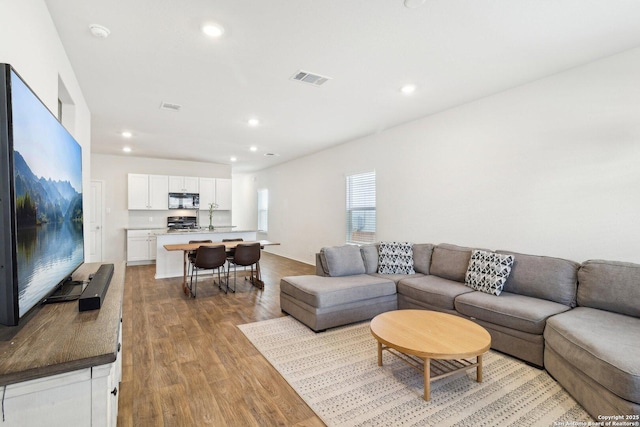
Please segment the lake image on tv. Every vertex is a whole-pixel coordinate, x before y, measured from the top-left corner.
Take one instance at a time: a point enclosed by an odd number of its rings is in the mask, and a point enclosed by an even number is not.
[[[18,77],[12,80],[13,150],[16,226],[19,316],[23,315],[52,291],[55,286],[71,274],[84,260],[82,189],[82,170],[81,147],[40,101]]]

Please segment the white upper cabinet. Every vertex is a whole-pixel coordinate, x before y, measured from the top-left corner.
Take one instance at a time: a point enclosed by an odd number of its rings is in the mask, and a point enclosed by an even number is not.
[[[199,178],[200,204],[200,210],[209,210],[209,203],[216,203],[216,178]]]
[[[132,174],[128,174],[128,210],[168,210],[168,177],[163,175]]]
[[[199,177],[177,176],[169,176],[169,192],[182,193],[199,193]]]
[[[232,210],[232,179],[216,179],[216,201],[219,210]]]
[[[215,203],[218,205],[217,210],[231,210],[231,179],[200,178],[199,182],[200,188],[200,210],[209,210],[209,203]]]

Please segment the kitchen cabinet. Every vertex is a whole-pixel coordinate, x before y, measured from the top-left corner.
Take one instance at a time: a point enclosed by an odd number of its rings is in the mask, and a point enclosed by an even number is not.
[[[200,210],[209,210],[209,203],[216,203],[216,178],[199,178],[200,200]]]
[[[169,176],[169,192],[182,193],[199,193],[199,177],[179,176]]]
[[[209,210],[209,203],[215,203],[218,205],[217,210],[231,210],[232,208],[231,203],[232,199],[231,195],[232,181],[231,179],[211,178],[200,178],[199,182],[200,188],[200,210]]]
[[[232,210],[232,179],[216,179],[216,201],[219,210]]]
[[[150,263],[156,259],[157,255],[157,234],[164,232],[164,229],[160,230],[147,229],[149,230],[127,230],[127,261],[128,265],[136,264]]]
[[[168,176],[162,175],[132,174],[128,174],[128,210],[168,210],[168,201],[169,183]]]

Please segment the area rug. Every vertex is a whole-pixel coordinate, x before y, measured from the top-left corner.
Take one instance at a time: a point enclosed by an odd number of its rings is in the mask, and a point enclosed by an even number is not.
[[[594,420],[545,371],[534,368],[518,360],[491,350],[483,358],[483,383],[475,382],[475,369],[432,382],[430,402],[423,401],[423,375],[392,355],[384,352],[382,367],[377,366],[377,345],[369,330],[369,321],[316,334],[290,316],[238,326],[259,351],[275,368],[320,418],[329,426],[550,426],[585,425]]]

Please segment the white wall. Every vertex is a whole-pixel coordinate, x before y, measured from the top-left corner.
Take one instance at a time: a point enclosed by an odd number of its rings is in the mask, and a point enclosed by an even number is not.
[[[377,174],[378,240],[448,243],[561,257],[581,261],[593,258],[640,262],[640,227],[636,224],[640,214],[640,80],[640,49],[636,49],[577,68],[291,162],[245,176],[245,184],[235,196],[252,200],[257,188],[268,188],[270,196],[269,227],[268,239],[283,243],[272,252],[311,263],[321,246],[343,244],[345,239],[345,175],[375,169]],[[244,220],[255,222],[255,216]]]
[[[18,1],[0,0],[0,62],[11,64],[14,68],[49,109],[57,116],[58,82],[62,81],[74,106],[73,119],[71,125],[63,119],[63,123],[81,146],[83,151],[83,192],[88,195],[91,174],[90,155],[91,146],[90,133],[90,112],[58,34],[43,0],[22,0]],[[88,198],[84,197],[84,206],[85,218],[89,218],[89,209]],[[88,254],[88,242],[85,242],[85,254]],[[88,221],[85,221],[85,237],[87,232]]]
[[[187,215],[193,211],[128,211],[128,193],[127,174],[133,173],[221,178],[231,178],[231,167],[228,165],[187,161],[157,159],[126,156],[116,156],[95,153],[91,155],[92,169],[91,179],[103,181],[104,204],[103,245],[103,261],[112,261],[126,260],[126,249],[125,228],[129,226],[165,227],[167,215]],[[227,225],[231,221],[229,212],[217,212],[213,223]],[[208,211],[204,211],[204,215],[208,225]]]

